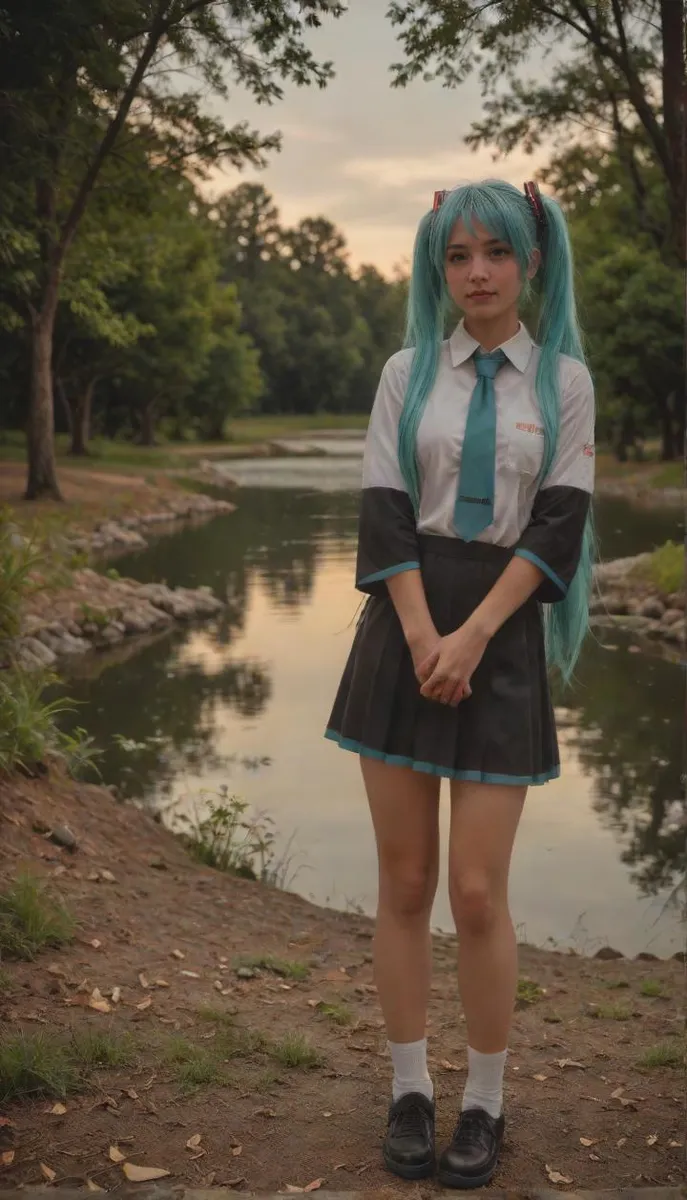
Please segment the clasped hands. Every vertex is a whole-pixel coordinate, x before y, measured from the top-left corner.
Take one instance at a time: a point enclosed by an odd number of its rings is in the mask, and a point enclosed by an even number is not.
[[[433,629],[409,642],[415,673],[423,697],[454,707],[472,694],[470,684],[471,677],[482,658],[489,640],[487,635],[468,622],[443,638]]]

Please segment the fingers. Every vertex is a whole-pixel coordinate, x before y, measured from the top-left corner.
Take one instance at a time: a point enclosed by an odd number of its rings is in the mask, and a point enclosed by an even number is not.
[[[472,690],[468,681],[454,678],[446,678],[435,672],[425,681],[420,690],[423,697],[447,705],[455,707],[464,699],[469,698],[472,694]]]
[[[421,684],[424,684],[432,674],[437,664],[439,657],[439,652],[438,648],[430,653],[423,661],[418,664],[415,671],[416,677]]]

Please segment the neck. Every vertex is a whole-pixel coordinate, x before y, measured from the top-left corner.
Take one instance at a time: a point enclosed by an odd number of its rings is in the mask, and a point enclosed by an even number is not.
[[[498,317],[481,321],[470,318],[465,318],[464,325],[466,332],[478,342],[483,350],[490,352],[507,342],[519,332],[519,318],[517,313],[503,313]]]

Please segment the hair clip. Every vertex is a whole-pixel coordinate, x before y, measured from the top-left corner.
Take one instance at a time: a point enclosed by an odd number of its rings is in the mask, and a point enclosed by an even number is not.
[[[434,195],[432,208],[432,212],[436,213],[443,203],[447,195],[447,190],[434,191]]]
[[[546,230],[547,226],[546,212],[543,203],[540,190],[537,183],[533,181],[529,181],[524,184],[524,191],[525,197],[531,207],[537,226],[538,239],[541,241]]]

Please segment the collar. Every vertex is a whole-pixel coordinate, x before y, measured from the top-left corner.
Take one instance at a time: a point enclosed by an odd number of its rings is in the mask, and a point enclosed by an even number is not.
[[[517,333],[500,347],[506,355],[513,366],[522,373],[526,370],[530,359],[533,347],[533,341],[525,327],[521,322]],[[452,363],[456,367],[463,364],[473,355],[479,344],[466,330],[464,326],[464,320],[461,321],[449,339],[449,345]]]

